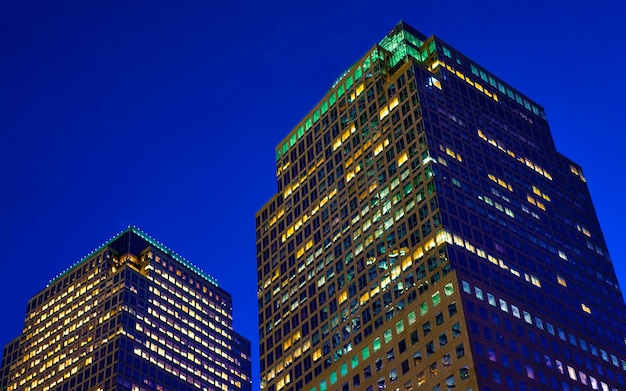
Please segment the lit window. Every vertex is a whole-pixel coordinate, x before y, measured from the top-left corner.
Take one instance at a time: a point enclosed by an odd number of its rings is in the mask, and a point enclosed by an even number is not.
[[[381,347],[381,345],[380,338],[378,337],[374,340],[373,345],[373,349],[375,352],[379,350]]]
[[[392,334],[391,329],[387,329],[384,333],[384,337],[385,343],[386,343],[390,342],[392,338]],[[373,350],[377,350],[376,348]]]
[[[438,292],[437,292],[432,295],[432,300],[433,306],[437,306],[441,301],[440,293]]]
[[[358,355],[355,355],[351,360],[351,368],[353,369],[357,367],[358,365]]]
[[[475,294],[478,299],[483,300],[484,300],[484,297],[483,292],[480,288],[476,287],[474,287],[475,291]]]

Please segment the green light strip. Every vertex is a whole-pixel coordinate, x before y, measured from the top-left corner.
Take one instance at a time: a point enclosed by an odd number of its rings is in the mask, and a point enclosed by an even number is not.
[[[104,243],[99,247],[93,250],[59,274],[49,281],[46,287],[48,287],[66,275],[80,265],[85,261],[90,258],[94,255],[102,250],[106,247],[111,243],[116,240],[128,231],[130,230],[130,227],[120,232]]]
[[[153,238],[148,235],[136,227],[130,227],[131,230],[139,236],[166,254],[182,264],[190,270],[195,273],[204,278],[217,287],[218,285],[217,279],[207,274],[198,267],[187,260],[160,242]]]
[[[327,95],[329,99],[324,99],[304,120],[300,122],[300,126],[292,130],[289,135],[275,149],[277,163],[295,145],[297,141],[305,135],[320,118],[319,108],[324,112],[334,105],[338,98],[347,92],[362,79],[363,75],[380,57],[378,47],[374,47],[365,57],[363,61],[355,63],[352,67],[348,68],[343,74],[336,79]]]
[[[101,251],[123,235],[128,232],[133,232],[146,241],[167,255],[171,257],[196,274],[205,279],[217,287],[218,285],[217,279],[204,272],[198,267],[187,260],[160,242],[134,226],[129,226],[128,228],[120,232],[107,241],[103,243],[100,247],[96,248],[49,281],[46,287],[48,287],[69,273],[97,253]]]

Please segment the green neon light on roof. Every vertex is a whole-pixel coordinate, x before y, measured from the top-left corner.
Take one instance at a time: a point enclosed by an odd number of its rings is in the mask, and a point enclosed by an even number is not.
[[[341,97],[344,94],[345,88],[344,84],[343,84],[339,85],[339,86],[337,90],[337,97]]]
[[[213,277],[204,272],[204,271],[158,241],[137,228],[138,227],[130,226],[128,228],[122,231],[104,243],[99,247],[93,250],[72,265],[64,271],[49,281],[47,287],[51,285],[62,278],[99,252],[110,246],[115,241],[128,232],[134,233],[159,250],[177,261],[185,267],[216,286],[218,286],[218,281]]]
[[[428,47],[424,47],[424,42],[416,37],[406,30],[403,30],[394,32],[390,35],[387,36],[380,41],[380,46],[392,54],[388,62],[391,67],[392,67],[404,60],[409,56],[420,62],[424,62],[428,56]],[[436,49],[435,45],[431,43],[431,47]]]
[[[396,47],[396,48],[392,55],[388,64],[392,67],[399,63],[401,61],[405,59],[407,54],[407,47],[409,47],[405,44],[403,44]]]
[[[324,101],[321,106],[321,111],[322,115],[326,113],[328,110],[328,101]]]
[[[414,48],[411,46],[407,46],[407,54],[413,58],[420,60],[421,60],[421,58],[418,50]]]
[[[371,53],[371,57],[372,63],[377,61],[379,57],[379,54],[377,49],[374,49]]]
[[[216,286],[218,286],[217,279],[209,275],[195,265],[164,245],[135,227],[131,227],[130,229],[139,236],[167,255],[171,257],[193,272],[200,276],[204,278]]]
[[[62,278],[77,267],[97,253],[101,251],[111,243],[116,240],[129,230],[127,229],[120,232],[99,247],[93,250],[89,253],[77,261],[69,267],[60,273],[48,282],[47,287]]]
[[[336,102],[337,98],[334,92],[330,95],[329,102],[330,106],[332,107]]]
[[[318,122],[321,118],[337,101],[340,98],[365,76],[371,76],[371,68],[374,63],[378,61],[387,61],[389,65],[393,66],[403,60],[410,56],[421,62],[425,61],[429,54],[428,49],[437,49],[434,40],[429,42],[430,45],[424,45],[424,42],[405,30],[401,30],[387,36],[379,44],[385,51],[375,46],[364,59],[362,63],[355,64],[338,77],[332,85],[330,93],[327,100],[321,102],[321,106],[311,113],[311,116],[304,121],[305,133],[311,129],[313,124]],[[278,162],[294,145],[292,134],[286,137],[288,141],[282,145],[278,145],[276,152],[276,161]],[[294,129],[291,131],[297,134],[297,141],[303,136],[299,129]],[[421,47],[422,51],[417,49]]]
[[[404,30],[404,38],[409,42],[415,46],[418,47],[422,46],[424,42],[421,40],[417,38],[410,33],[408,31]]]
[[[431,54],[435,52],[436,50],[436,44],[435,40],[432,40],[429,44],[428,46],[429,54]]]

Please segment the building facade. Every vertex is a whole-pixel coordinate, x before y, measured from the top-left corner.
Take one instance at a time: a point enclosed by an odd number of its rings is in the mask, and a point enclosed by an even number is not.
[[[57,390],[61,391],[114,390],[156,390],[163,391],[186,390],[251,390],[250,342],[233,331],[231,295],[219,288],[215,280],[174,252],[136,228],[129,227],[58,276],[28,302],[23,333],[4,347],[0,377],[0,390]]]
[[[402,22],[334,82],[329,92],[276,148],[277,193],[256,213],[256,224],[261,387],[266,391],[390,390],[608,390],[626,390],[625,305],[580,166],[557,152],[542,107],[437,37],[426,36]]]

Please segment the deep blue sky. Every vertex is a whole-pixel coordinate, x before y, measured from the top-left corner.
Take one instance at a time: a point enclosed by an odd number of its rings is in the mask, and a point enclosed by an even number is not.
[[[235,328],[253,342],[254,389],[258,388],[255,243],[254,214],[275,192],[274,148],[326,92],[334,80],[402,19],[428,35],[437,35],[545,107],[558,150],[583,166],[621,285],[626,287],[626,245],[621,237],[626,214],[622,191],[626,182],[624,119],[626,82],[625,6],[619,1],[434,1],[356,2],[321,1],[305,5],[298,2],[153,1],[149,2],[5,1],[0,3],[0,238],[0,314],[0,346],[17,336],[22,327],[26,301],[44,287],[48,280],[126,226],[135,224],[213,275],[234,298]]]

